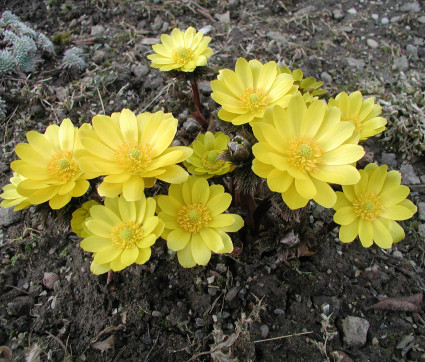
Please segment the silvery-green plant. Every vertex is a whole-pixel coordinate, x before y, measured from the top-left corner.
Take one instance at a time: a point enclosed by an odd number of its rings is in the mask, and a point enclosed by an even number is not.
[[[7,10],[2,13],[0,20],[0,39],[6,44],[6,48],[1,51],[0,56],[0,74],[4,74],[9,73],[16,69],[26,73],[34,71],[38,63],[42,62],[41,55],[45,54],[50,55],[55,55],[54,47],[52,43],[44,34],[37,32],[28,25],[20,21],[18,16]]]
[[[0,119],[3,119],[6,115],[6,103],[0,96]]]
[[[87,65],[85,60],[87,56],[82,49],[77,47],[73,47],[65,51],[62,61],[62,67],[65,68],[71,68],[75,67],[82,71],[86,69]]]

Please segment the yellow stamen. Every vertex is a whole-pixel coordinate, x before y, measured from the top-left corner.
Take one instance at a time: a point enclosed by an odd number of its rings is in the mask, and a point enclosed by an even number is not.
[[[268,98],[265,92],[260,88],[252,88],[252,87],[244,90],[240,98],[240,104],[243,109],[253,112],[257,113],[258,112],[264,112],[264,111],[268,104]]]
[[[298,167],[301,171],[305,173],[310,172],[317,173],[319,170],[317,166],[319,164],[321,164],[322,151],[318,143],[310,138],[302,136],[294,138],[291,142],[290,141],[288,155],[289,161],[292,165]]]
[[[194,53],[190,48],[180,47],[181,48],[174,49],[172,55],[174,62],[178,64],[182,64],[186,63],[190,61],[194,58]]]
[[[380,201],[380,197],[375,195],[374,193],[369,192],[365,192],[365,193],[357,197],[353,203],[353,207],[355,212],[360,219],[367,221],[372,221],[377,218],[380,214],[382,209],[382,205]]]
[[[206,152],[205,152],[201,160],[203,166],[207,169],[213,171],[217,170],[221,167],[223,166],[224,162],[223,160],[219,159],[216,158],[223,153],[219,150],[210,150]]]
[[[144,233],[142,226],[132,221],[125,221],[127,222],[122,222],[114,227],[112,230],[111,238],[113,243],[117,248],[122,249],[129,249],[133,248],[143,239]]]
[[[76,178],[81,172],[81,171],[78,165],[73,159],[72,152],[68,151],[60,151],[52,157],[47,167],[50,174],[54,177],[64,182],[67,182]]]
[[[204,204],[193,204],[184,206],[178,211],[177,221],[180,227],[187,232],[192,233],[196,233],[205,226],[211,221],[211,217],[207,208]]]
[[[137,142],[133,141],[124,143],[117,149],[116,154],[116,158],[119,164],[130,172],[134,172],[141,171],[145,169],[149,166],[152,161],[153,156],[151,148],[149,144],[145,144],[139,145]]]

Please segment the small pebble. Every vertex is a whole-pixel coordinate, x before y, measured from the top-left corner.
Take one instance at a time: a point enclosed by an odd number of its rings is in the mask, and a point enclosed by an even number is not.
[[[269,327],[266,325],[264,324],[260,326],[261,334],[262,338],[267,338],[267,337],[269,333]]]
[[[54,289],[55,283],[59,280],[59,276],[55,273],[46,272],[43,276],[43,280],[42,282],[44,286],[48,289]]]
[[[159,311],[153,311],[152,313],[152,317],[162,317],[163,314]]]
[[[357,10],[354,8],[349,8],[351,9],[347,10],[347,13],[352,14],[350,15],[354,15],[357,14]]]
[[[379,16],[378,14],[373,14],[371,15],[372,19],[377,20],[378,20]]]
[[[367,39],[367,44],[370,48],[375,49],[379,46],[378,42],[373,39]]]
[[[388,24],[389,23],[389,19],[387,17],[383,17],[381,20],[381,24],[384,25]]]

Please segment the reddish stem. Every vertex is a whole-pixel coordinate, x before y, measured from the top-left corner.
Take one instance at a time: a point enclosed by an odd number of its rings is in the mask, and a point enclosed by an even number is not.
[[[208,123],[204,117],[201,111],[201,105],[198,85],[196,80],[190,80],[193,97],[196,111],[192,113],[192,115],[202,128],[205,132],[208,128]]]

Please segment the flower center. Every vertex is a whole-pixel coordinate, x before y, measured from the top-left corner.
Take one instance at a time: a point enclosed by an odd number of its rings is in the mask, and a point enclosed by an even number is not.
[[[143,239],[144,233],[142,226],[132,221],[125,221],[127,222],[122,222],[114,227],[112,230],[111,238],[113,243],[117,248],[122,249],[129,249],[133,248]]]
[[[289,147],[288,155],[290,163],[294,166],[298,167],[301,171],[305,173],[310,172],[317,173],[319,170],[317,165],[322,163],[321,161],[322,151],[318,143],[310,138],[301,136],[295,138],[290,142]]]
[[[382,206],[380,201],[380,197],[370,192],[366,192],[359,196],[353,203],[353,207],[355,212],[360,219],[367,221],[372,221],[377,218],[381,214]]]
[[[362,125],[362,124],[358,117],[353,115],[342,115],[341,120],[342,121],[348,121],[352,123],[357,131],[361,131]]]
[[[203,154],[201,161],[203,165],[206,169],[214,171],[219,169],[224,164],[224,160],[218,159],[217,158],[222,152],[219,150],[210,150],[206,152]]]
[[[255,88],[251,87],[244,90],[240,98],[240,104],[243,109],[253,112],[264,112],[264,111],[268,104],[268,98],[265,92],[260,88]]]
[[[175,62],[175,63],[182,64],[186,63],[190,61],[194,58],[194,54],[192,50],[188,48],[182,47],[181,48],[175,49],[173,51],[172,57]]]
[[[65,182],[75,179],[80,172],[81,172],[78,164],[74,161],[72,156],[72,152],[68,151],[60,151],[52,157],[50,161],[47,166],[49,172],[52,176]]]
[[[130,172],[135,172],[140,171],[145,169],[149,166],[152,161],[153,156],[152,154],[152,150],[149,144],[145,144],[139,145],[136,141],[122,143],[116,151],[116,158],[119,164]]]
[[[207,208],[204,204],[192,204],[183,206],[179,211],[177,217],[177,221],[180,227],[187,232],[192,233],[196,233],[205,226],[211,221],[211,217]]]

